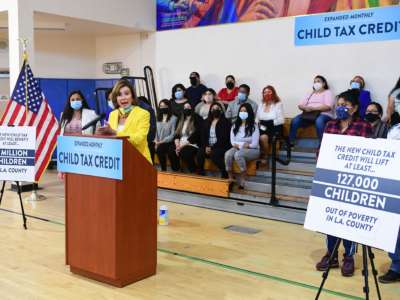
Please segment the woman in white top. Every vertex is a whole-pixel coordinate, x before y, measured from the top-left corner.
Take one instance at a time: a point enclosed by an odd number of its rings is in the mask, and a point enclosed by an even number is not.
[[[261,152],[264,157],[268,154],[268,146],[273,136],[282,135],[284,122],[283,107],[282,102],[276,92],[275,88],[269,85],[264,88],[262,94],[262,105],[258,107],[256,121],[258,123],[260,131],[260,140]]]
[[[61,115],[61,136],[65,133],[72,133],[93,134],[96,130],[96,128],[100,126],[100,122],[90,127],[83,131],[82,132],[82,128],[91,121],[95,119],[97,115],[94,110],[90,109],[88,104],[81,91],[74,91],[70,93],[63,112]]]
[[[232,166],[235,159],[240,169],[240,176],[238,180],[239,189],[243,189],[246,173],[246,162],[257,159],[260,153],[259,146],[259,138],[260,136],[259,129],[255,122],[255,115],[251,105],[249,103],[245,103],[240,106],[238,116],[231,130],[230,137],[232,148],[225,153],[225,159],[226,169],[230,180],[233,180]]]

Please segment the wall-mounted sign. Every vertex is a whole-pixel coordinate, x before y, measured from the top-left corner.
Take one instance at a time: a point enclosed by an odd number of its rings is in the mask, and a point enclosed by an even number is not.
[[[103,72],[106,74],[120,74],[123,66],[122,62],[112,62],[108,63],[104,63],[103,66]]]
[[[340,13],[334,13],[311,16],[296,17],[295,22],[295,46],[303,46],[329,44],[337,44],[363,42],[375,41],[392,40],[400,39],[400,6],[391,6],[391,7],[362,10]]]

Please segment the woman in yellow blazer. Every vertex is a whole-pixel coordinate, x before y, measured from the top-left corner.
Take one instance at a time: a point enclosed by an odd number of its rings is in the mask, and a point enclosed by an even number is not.
[[[152,162],[148,146],[147,137],[150,126],[150,116],[149,112],[139,107],[135,95],[132,85],[126,80],[120,80],[114,87],[112,93],[112,99],[116,109],[110,113],[108,122],[105,126],[98,129],[98,133],[103,134],[110,134],[120,136],[127,136],[130,143],[151,163]]]

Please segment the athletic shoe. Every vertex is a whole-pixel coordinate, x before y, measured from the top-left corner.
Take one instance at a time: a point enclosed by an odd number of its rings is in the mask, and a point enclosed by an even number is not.
[[[353,276],[355,267],[354,264],[354,260],[353,256],[344,256],[343,263],[341,270],[342,276],[349,277]]]
[[[382,283],[386,284],[387,283],[391,283],[395,282],[400,281],[400,273],[395,272],[395,271],[390,270],[385,274],[383,275],[378,278],[379,282]]]
[[[316,269],[319,271],[326,271],[328,268],[328,264],[331,253],[326,253],[325,256],[322,257],[321,261],[316,264]],[[339,266],[338,257],[337,255],[332,259],[331,264],[331,268],[338,268]]]

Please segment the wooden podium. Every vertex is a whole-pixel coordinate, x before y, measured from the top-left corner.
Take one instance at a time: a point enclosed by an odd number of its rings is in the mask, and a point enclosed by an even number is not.
[[[150,276],[156,274],[157,224],[157,173],[153,166],[130,144],[126,138],[118,138],[123,140],[122,153],[123,180],[117,180],[92,176],[69,173],[65,177],[66,209],[66,264],[70,266],[71,272],[119,287],[122,287]],[[96,136],[84,137],[95,140]]]

